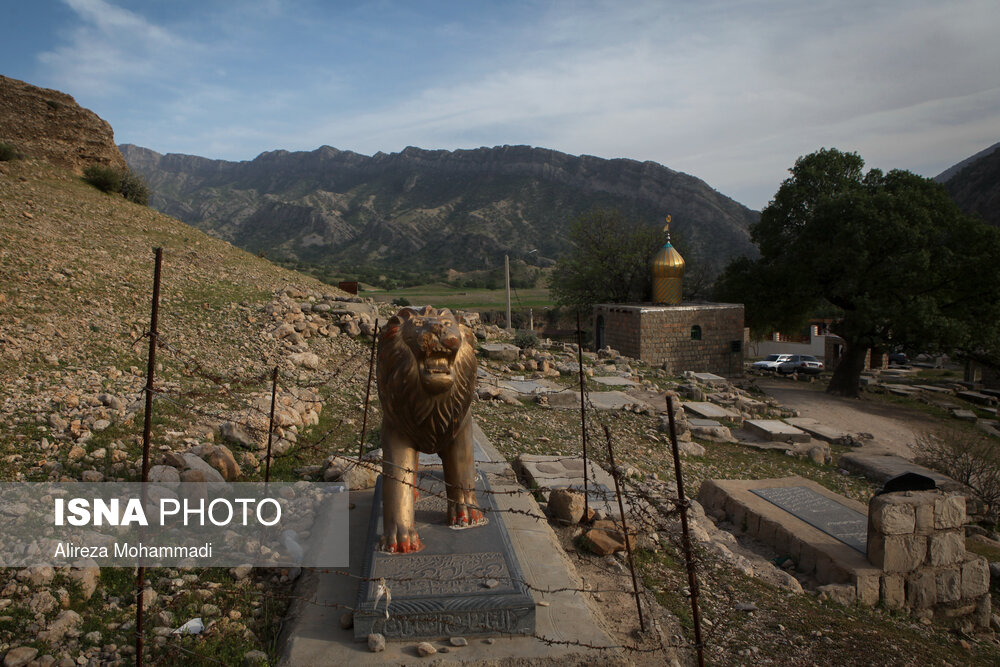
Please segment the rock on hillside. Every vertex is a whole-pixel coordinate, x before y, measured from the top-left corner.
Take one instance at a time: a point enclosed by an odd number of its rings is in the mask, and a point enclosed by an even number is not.
[[[112,127],[91,111],[79,106],[71,96],[61,92],[37,87],[27,83],[0,75],[0,141],[11,144],[28,156],[45,160],[59,166],[79,172],[88,164],[102,164],[122,168],[126,166],[124,158],[115,143]]]
[[[943,183],[951,196],[963,211],[980,215],[984,221],[995,226],[1000,226],[1000,142],[945,171],[935,179]]]
[[[614,207],[659,227],[667,213],[673,215],[675,237],[683,242],[689,261],[697,257],[719,271],[732,256],[755,253],[747,230],[759,215],[711,188],[706,182],[655,163],[572,155],[523,145],[450,151],[409,148],[394,154],[379,153],[370,157],[325,146],[310,152],[269,151],[248,162],[230,162],[176,154],[164,154],[125,144],[122,150],[131,167],[143,176],[152,190],[151,206],[253,252],[265,252],[269,257],[354,267],[405,262],[410,268],[471,270],[493,265],[506,253],[542,264],[563,254],[570,220],[595,206]]]

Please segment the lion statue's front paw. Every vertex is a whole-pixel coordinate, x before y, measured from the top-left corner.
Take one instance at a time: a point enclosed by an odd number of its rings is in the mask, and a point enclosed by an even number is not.
[[[379,548],[382,551],[390,553],[414,553],[423,549],[423,545],[415,528],[406,528],[402,526],[386,526],[384,534],[381,538]]]

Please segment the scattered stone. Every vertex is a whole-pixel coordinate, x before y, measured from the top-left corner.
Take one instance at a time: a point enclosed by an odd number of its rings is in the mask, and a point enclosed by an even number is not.
[[[354,624],[353,612],[346,612],[340,616],[340,624],[341,628],[346,630],[353,628]]]
[[[4,658],[3,667],[23,667],[35,659],[38,653],[38,649],[31,647],[24,646],[14,648],[8,651]]]
[[[249,563],[233,567],[229,571],[232,577],[237,581],[242,580],[249,576],[253,568]]]
[[[428,642],[420,642],[416,647],[418,654],[422,657],[426,657],[437,653],[437,649],[433,645]]]
[[[55,571],[53,567],[49,566],[32,566],[18,571],[16,579],[27,582],[35,586],[41,586],[51,583],[55,575]]]
[[[100,581],[100,569],[95,560],[89,559],[75,562],[69,572],[69,578],[77,583],[81,595],[84,600],[89,600],[96,590]]]
[[[221,441],[230,442],[243,448],[252,449],[256,447],[256,440],[244,425],[229,421],[222,424],[219,428],[219,434]]]
[[[242,472],[230,449],[224,445],[218,445],[212,447],[208,454],[204,456],[206,462],[219,472],[227,482],[234,482],[240,478]]]
[[[38,634],[38,640],[52,644],[56,643],[62,640],[67,634],[77,630],[83,624],[83,619],[77,612],[70,610],[63,610],[58,615],[49,625],[47,629]]]
[[[740,602],[742,603],[737,603],[734,607],[736,611],[740,611],[750,613],[758,611],[758,607],[753,603],[744,603]]]
[[[573,524],[579,523],[583,516],[585,503],[585,498],[582,492],[566,489],[555,489],[549,495],[548,506],[553,518],[566,523]]]
[[[468,641],[463,637],[456,636],[450,638],[450,644],[455,647],[463,647],[468,645]]]
[[[499,585],[499,581],[495,579],[488,579],[481,584],[487,589],[491,589],[495,588]]]
[[[370,652],[376,653],[384,651],[386,647],[386,641],[384,636],[380,633],[373,633],[368,635],[367,641]]]
[[[94,483],[98,483],[104,481],[104,476],[101,472],[94,470],[87,470],[82,472],[81,478],[83,482]]]
[[[180,483],[180,474],[176,467],[169,465],[157,465],[150,468],[148,474],[148,482],[165,485],[169,487],[174,487]]]

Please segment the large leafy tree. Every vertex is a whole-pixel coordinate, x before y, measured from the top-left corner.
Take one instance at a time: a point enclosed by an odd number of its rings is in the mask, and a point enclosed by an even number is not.
[[[908,171],[865,171],[861,156],[827,148],[798,159],[751,233],[762,254],[758,260],[739,259],[728,266],[716,287],[719,298],[744,301],[749,325],[756,332],[799,326],[816,310],[835,311],[839,316],[833,330],[845,340],[844,356],[834,371],[828,392],[856,397],[868,349],[904,347],[914,351],[960,351],[992,358],[1000,325],[1000,231],[961,213],[942,186]]]
[[[595,208],[572,221],[569,236],[569,251],[557,263],[550,280],[550,288],[558,303],[585,309],[596,303],[640,302],[648,300],[651,287],[650,263],[653,256],[664,243],[663,233],[659,228],[628,218],[618,210]]]

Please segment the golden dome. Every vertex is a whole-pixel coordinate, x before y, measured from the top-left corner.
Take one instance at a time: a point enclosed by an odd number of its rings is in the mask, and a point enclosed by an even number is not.
[[[666,233],[666,243],[654,257],[651,263],[653,290],[653,300],[654,304],[678,305],[682,298],[682,282],[685,265],[684,259],[671,243],[669,233],[670,216],[667,216],[667,223],[664,229]]]

